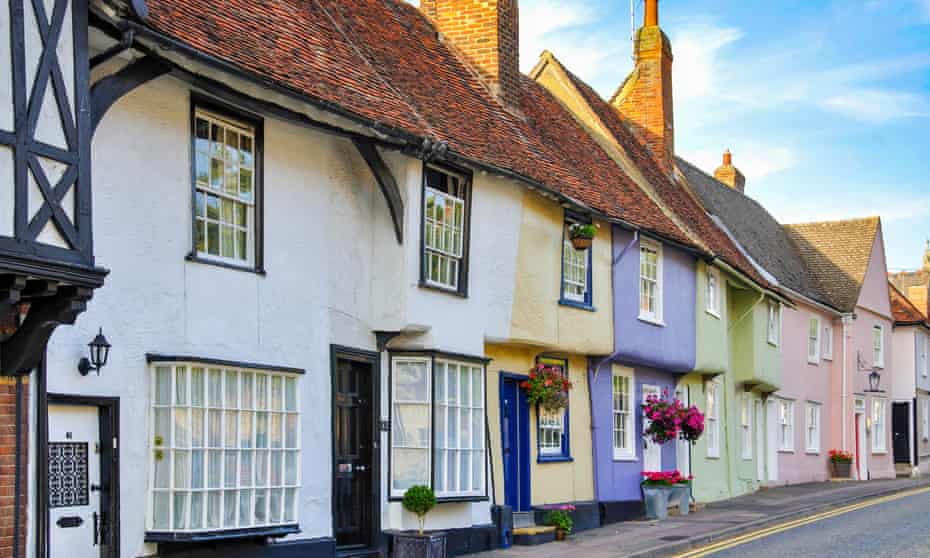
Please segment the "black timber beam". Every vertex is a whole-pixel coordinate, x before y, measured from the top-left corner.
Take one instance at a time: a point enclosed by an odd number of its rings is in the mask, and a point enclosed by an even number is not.
[[[159,59],[151,56],[147,56],[141,59],[131,63],[118,71],[96,82],[91,89],[91,112],[92,134],[96,130],[106,112],[121,98],[138,87],[169,72],[170,65]]]
[[[393,222],[398,243],[403,244],[403,230],[404,204],[397,183],[373,142],[359,139],[353,139],[354,145],[369,167],[377,182],[387,203]]]

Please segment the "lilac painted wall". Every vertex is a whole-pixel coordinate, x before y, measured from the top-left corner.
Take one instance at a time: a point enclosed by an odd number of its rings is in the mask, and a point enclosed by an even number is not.
[[[627,461],[615,461],[613,457],[613,424],[612,363],[604,363],[595,377],[593,373],[589,373],[589,382],[592,401],[592,432],[593,438],[596,498],[600,501],[637,501],[641,499],[640,480],[643,469],[643,451],[642,436],[643,418],[641,412],[636,412],[634,447],[636,451],[636,459]],[[635,409],[639,409],[642,402],[642,388],[644,384],[655,385],[673,395],[676,381],[676,375],[649,368],[635,368],[634,373],[635,397]],[[670,442],[662,445],[662,469],[668,471],[674,470],[676,466],[675,442]]]
[[[616,361],[683,373],[693,371],[695,363],[695,326],[696,260],[691,254],[667,245],[663,245],[663,315],[664,327],[639,320],[639,242],[634,240],[634,233],[614,226],[613,231],[613,248],[615,264],[613,276],[614,321]]]

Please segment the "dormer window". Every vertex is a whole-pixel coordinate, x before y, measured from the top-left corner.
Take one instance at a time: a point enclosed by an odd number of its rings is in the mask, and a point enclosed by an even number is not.
[[[421,284],[465,296],[467,295],[467,267],[470,181],[465,175],[428,165],[424,170]]]

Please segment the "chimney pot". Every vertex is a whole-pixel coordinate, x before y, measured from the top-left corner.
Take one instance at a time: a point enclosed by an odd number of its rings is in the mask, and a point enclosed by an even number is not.
[[[658,26],[658,0],[645,0],[645,5],[644,26]]]
[[[723,157],[723,165],[726,166],[732,166],[732,155],[729,149],[728,149],[724,152]]]

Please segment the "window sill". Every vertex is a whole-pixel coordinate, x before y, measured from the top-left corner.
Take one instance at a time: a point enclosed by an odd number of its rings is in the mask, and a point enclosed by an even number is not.
[[[245,265],[239,265],[218,260],[214,260],[191,253],[184,257],[186,261],[193,263],[208,265],[241,272],[252,273],[262,276],[268,275],[264,269]]]
[[[710,309],[705,309],[705,312],[709,315],[719,320],[721,319],[721,314]]]
[[[805,451],[806,455],[817,456],[818,456],[822,453],[818,450],[809,449]]]
[[[550,463],[556,463],[573,462],[574,460],[571,456],[557,455],[539,455],[537,458],[537,463],[541,464]]]
[[[457,497],[453,496],[447,497],[441,497],[437,496],[436,499],[437,505],[452,503],[472,503],[485,502],[489,501],[489,497],[486,495],[481,495],[479,496],[463,496]],[[389,502],[399,503],[403,501],[403,494],[398,495],[396,494],[390,496],[388,499]]]
[[[706,459],[718,460],[720,459],[720,455],[719,454],[717,455],[708,455],[707,454]]]
[[[662,320],[649,316],[643,315],[638,316],[638,320],[648,324],[653,325],[659,327],[666,327],[666,323]]]
[[[887,450],[873,450],[872,453],[872,455],[886,455],[888,454]]]
[[[749,462],[753,461],[753,457],[749,457],[743,456],[742,459],[745,462]]]
[[[820,360],[814,360],[808,359],[807,363],[810,365],[817,366],[819,366],[820,362]]]
[[[437,285],[428,282],[422,279],[419,283],[419,287],[422,289],[436,292],[464,299],[468,297],[467,292]]]
[[[790,454],[794,454],[796,450],[792,449],[779,449],[778,448],[777,453]]]
[[[768,340],[768,344],[774,347],[778,347],[778,342],[776,341]]]
[[[615,455],[612,460],[615,462],[636,462],[640,460],[634,455],[629,455],[625,456],[619,455]]]
[[[146,532],[144,538],[145,542],[163,543],[170,542],[207,542],[220,540],[268,537],[281,537],[302,532],[297,524],[266,527],[195,532],[170,532],[152,531]]]
[[[558,305],[573,308],[590,312],[596,312],[596,309],[593,305],[563,298],[559,300]]]

